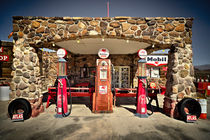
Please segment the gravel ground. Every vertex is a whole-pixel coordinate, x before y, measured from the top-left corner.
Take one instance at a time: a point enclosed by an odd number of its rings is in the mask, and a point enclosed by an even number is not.
[[[0,140],[8,140],[12,139],[21,140],[37,140],[35,139],[43,140],[47,139],[55,140],[61,139],[68,140],[85,140],[83,139],[92,140],[125,140],[154,139],[175,140],[179,139],[204,140],[209,139],[210,135],[210,108],[208,108],[208,120],[199,120],[194,123],[186,123],[182,121],[171,118],[167,116],[162,113],[157,111],[153,114],[147,118],[139,118],[134,116],[135,108],[134,104],[135,100],[134,98],[123,98],[117,99],[117,104],[118,106],[114,108],[114,113],[104,114],[93,114],[88,106],[89,102],[89,98],[83,97],[78,98],[73,98],[73,107],[71,115],[65,118],[55,118],[55,104],[52,105],[36,118],[32,118],[23,122],[12,122],[7,116],[7,110],[8,102],[2,101],[0,103]],[[159,102],[161,108],[163,104],[163,96],[159,94]],[[210,97],[208,100],[208,106],[210,103]],[[155,101],[153,101],[153,105],[155,106]]]

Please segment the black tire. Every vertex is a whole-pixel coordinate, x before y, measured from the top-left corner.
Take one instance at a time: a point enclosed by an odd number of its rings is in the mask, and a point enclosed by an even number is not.
[[[185,98],[181,100],[178,104],[178,109],[180,117],[182,120],[186,121],[187,115],[189,114],[190,115],[196,115],[197,119],[200,117],[201,111],[201,107],[199,102],[194,99],[190,98]],[[189,111],[189,113],[187,114],[185,111],[185,109],[186,107]]]
[[[31,116],[32,111],[31,106],[29,102],[30,101],[26,101],[28,100],[21,98],[19,98],[14,100],[9,104],[8,109],[8,113],[11,119],[12,119],[14,113],[15,114],[18,112],[16,111],[20,109],[24,111],[23,113],[23,117],[25,121],[26,120],[30,118]]]

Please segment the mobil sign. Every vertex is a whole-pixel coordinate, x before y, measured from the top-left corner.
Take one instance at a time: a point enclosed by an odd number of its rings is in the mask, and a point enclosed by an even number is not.
[[[149,65],[159,66],[162,65],[167,65],[168,61],[168,56],[164,55],[147,55],[146,59],[146,63]]]

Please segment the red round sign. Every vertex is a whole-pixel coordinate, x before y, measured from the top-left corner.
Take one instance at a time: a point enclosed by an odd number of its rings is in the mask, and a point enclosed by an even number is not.
[[[147,54],[147,51],[143,49],[139,49],[141,50],[138,50],[138,56],[143,59],[146,58]]]
[[[67,55],[67,51],[65,49],[61,48],[57,50],[57,56],[60,58],[62,58],[66,56]]]
[[[98,52],[98,56],[103,59],[108,58],[109,54],[109,50],[105,48],[101,48]]]

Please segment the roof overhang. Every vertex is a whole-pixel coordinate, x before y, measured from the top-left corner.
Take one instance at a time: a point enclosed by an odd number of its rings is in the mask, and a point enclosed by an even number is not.
[[[75,54],[97,54],[99,49],[102,48],[106,48],[109,50],[110,54],[132,54],[136,53],[139,49],[143,49],[148,47],[152,45],[147,43],[136,41],[130,40],[118,39],[104,38],[106,39],[98,38],[87,38],[85,39],[75,40],[71,40],[59,42],[56,43],[57,46],[64,48],[69,51]]]

